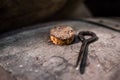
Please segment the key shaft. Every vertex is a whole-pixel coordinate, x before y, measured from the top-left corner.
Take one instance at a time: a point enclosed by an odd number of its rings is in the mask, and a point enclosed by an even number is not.
[[[80,51],[77,59],[76,66],[77,68],[79,65],[79,70],[82,75],[85,71],[86,64],[88,52],[88,48],[89,44],[97,40],[98,38],[95,33],[88,31],[82,31],[80,32],[79,32],[78,36],[82,43]],[[85,36],[91,36],[91,38],[86,39]]]

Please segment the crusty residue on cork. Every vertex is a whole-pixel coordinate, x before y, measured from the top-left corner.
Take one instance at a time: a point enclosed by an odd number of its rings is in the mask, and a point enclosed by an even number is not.
[[[54,27],[54,28],[50,30],[50,37],[51,41],[55,44],[64,45],[64,44],[68,44],[72,43],[73,39],[74,41],[75,31],[69,26],[58,26]]]

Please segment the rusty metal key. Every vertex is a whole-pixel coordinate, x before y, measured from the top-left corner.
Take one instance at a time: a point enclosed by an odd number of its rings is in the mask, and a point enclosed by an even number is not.
[[[82,75],[85,71],[85,68],[87,59],[88,49],[89,44],[97,40],[98,38],[95,33],[88,31],[83,31],[79,32],[78,36],[82,43],[80,51],[78,57],[76,64],[77,70],[78,68],[80,72]],[[85,36],[90,36],[90,38],[86,39]]]

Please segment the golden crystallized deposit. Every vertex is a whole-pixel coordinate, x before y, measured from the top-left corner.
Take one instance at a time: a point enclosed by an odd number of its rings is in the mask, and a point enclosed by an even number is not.
[[[54,28],[50,30],[50,37],[51,41],[55,44],[62,45],[67,45],[72,43],[74,39],[75,35],[75,31],[69,26],[58,26],[54,27]]]

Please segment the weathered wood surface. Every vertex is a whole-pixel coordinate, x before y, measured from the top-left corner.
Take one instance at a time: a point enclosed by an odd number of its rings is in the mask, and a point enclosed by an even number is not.
[[[0,80],[15,80],[14,76],[11,75],[10,72],[7,71],[1,67],[0,68]]]
[[[95,25],[90,24],[81,22],[79,21],[65,21],[63,22],[57,22],[49,23],[41,25],[35,25],[33,26],[28,29],[21,30],[13,32],[12,35],[7,36],[0,39],[0,65],[5,69],[11,72],[11,74],[15,76],[17,80],[120,80],[120,33],[112,30]],[[78,53],[81,46],[81,42],[77,42],[73,44],[64,46],[59,46],[49,43],[49,30],[56,25],[68,25],[72,26],[75,30],[76,34],[80,31],[88,30],[91,31],[95,32],[98,37],[99,37],[99,40],[93,43],[89,46],[88,65],[86,68],[85,74],[83,75],[79,74],[79,71],[76,70],[74,66],[77,59]]]
[[[115,18],[87,18],[86,20],[98,23],[102,24],[114,29],[118,30],[120,33],[120,23],[119,25],[120,19],[118,18],[119,19]]]

